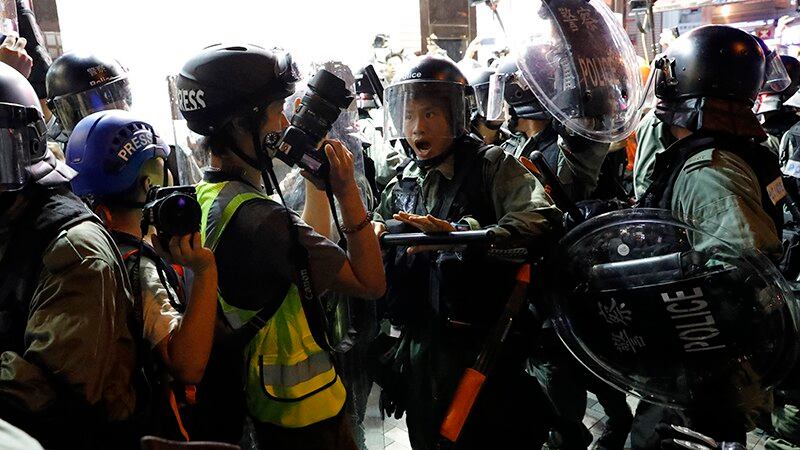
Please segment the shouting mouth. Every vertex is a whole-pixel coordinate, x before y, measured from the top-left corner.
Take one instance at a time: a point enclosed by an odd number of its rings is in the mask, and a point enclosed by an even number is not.
[[[432,146],[430,142],[424,139],[415,139],[413,142],[415,148],[420,155],[421,156],[426,154],[430,151]]]

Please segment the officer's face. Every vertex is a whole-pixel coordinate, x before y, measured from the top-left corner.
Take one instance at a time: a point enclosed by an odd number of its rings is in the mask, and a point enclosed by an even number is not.
[[[406,106],[404,121],[404,131],[417,157],[422,160],[436,157],[443,153],[451,144],[453,140],[451,134],[447,111],[440,101],[422,98],[409,100]]]

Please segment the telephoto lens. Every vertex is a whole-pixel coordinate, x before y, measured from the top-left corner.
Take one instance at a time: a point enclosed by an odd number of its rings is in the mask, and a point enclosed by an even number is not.
[[[321,69],[308,84],[309,89],[302,98],[301,103],[292,117],[290,125],[278,140],[275,134],[265,137],[265,145],[276,150],[276,157],[290,166],[297,165],[311,174],[321,180],[327,177],[328,162],[324,152],[317,150],[321,142],[331,129],[332,125],[338,118],[342,110],[348,107],[354,99],[352,92],[347,88],[344,81],[325,69]]]

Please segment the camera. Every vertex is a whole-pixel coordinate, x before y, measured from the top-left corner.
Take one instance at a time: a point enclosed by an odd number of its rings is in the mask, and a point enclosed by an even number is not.
[[[267,135],[264,144],[276,151],[275,156],[288,165],[297,165],[319,179],[327,178],[329,166],[325,153],[316,149],[328,133],[343,109],[347,108],[353,100],[353,94],[346,86],[344,81],[325,69],[321,69],[308,84],[309,89],[305,94],[290,121],[290,125],[282,134],[272,133]]]
[[[146,231],[151,225],[156,228],[158,238],[164,249],[168,249],[171,237],[187,235],[199,231],[201,219],[201,209],[196,197],[195,186],[182,186],[166,187],[154,186],[148,192],[145,206],[143,207],[142,230]]]

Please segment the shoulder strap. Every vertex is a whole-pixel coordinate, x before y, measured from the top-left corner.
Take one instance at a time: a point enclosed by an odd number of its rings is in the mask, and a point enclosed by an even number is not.
[[[653,172],[653,181],[636,205],[640,207],[665,209],[670,210],[674,184],[684,165],[690,158],[699,152],[713,147],[715,143],[715,137],[695,134],[677,142],[666,151],[660,154],[656,160]]]
[[[454,154],[455,158],[455,175],[452,181],[448,183],[446,188],[442,194],[442,200],[430,214],[440,218],[448,219],[452,205],[455,199],[468,176],[474,173],[474,169],[482,159],[486,152],[494,146],[490,145],[484,145],[474,150],[468,149]]]

